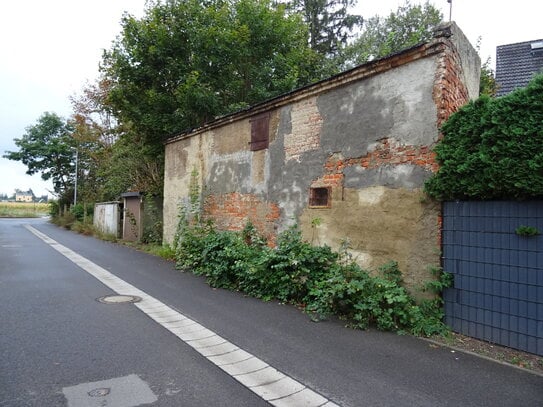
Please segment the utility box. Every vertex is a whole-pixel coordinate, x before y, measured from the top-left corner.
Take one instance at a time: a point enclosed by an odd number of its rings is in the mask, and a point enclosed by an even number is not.
[[[120,204],[118,201],[95,203],[93,222],[94,227],[102,233],[116,237],[120,237],[121,226],[120,223],[121,218],[120,213]]]

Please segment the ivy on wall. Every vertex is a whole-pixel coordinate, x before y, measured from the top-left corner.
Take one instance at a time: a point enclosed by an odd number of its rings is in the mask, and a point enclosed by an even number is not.
[[[440,200],[471,200],[518,199],[543,198],[543,74],[535,77],[527,87],[519,89],[505,96],[498,98],[483,96],[460,109],[444,123],[441,130],[444,136],[435,148],[436,158],[440,166],[439,171],[425,183],[425,191],[431,196]]]

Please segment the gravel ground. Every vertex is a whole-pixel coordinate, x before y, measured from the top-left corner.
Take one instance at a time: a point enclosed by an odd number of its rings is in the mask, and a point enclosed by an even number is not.
[[[438,336],[430,338],[431,346],[437,346],[442,345],[448,347],[455,351],[457,350],[470,352],[481,356],[495,360],[499,362],[509,364],[532,371],[543,376],[543,357],[483,341],[456,333],[451,333],[446,337]]]

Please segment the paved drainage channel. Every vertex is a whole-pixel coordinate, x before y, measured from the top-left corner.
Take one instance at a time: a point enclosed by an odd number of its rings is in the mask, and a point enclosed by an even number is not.
[[[143,299],[142,298],[137,296],[131,295],[109,295],[97,298],[97,302],[98,301],[105,304],[116,304],[131,303],[135,303],[139,302]]]
[[[262,360],[238,347],[197,322],[176,311],[158,300],[112,274],[108,271],[61,244],[29,225],[25,225],[27,229],[119,295],[101,297],[98,301],[113,304],[131,302],[153,320],[182,340],[207,359],[253,392],[276,407],[339,407],[339,406],[306,386],[272,367]],[[85,386],[85,397],[109,397],[103,394],[104,390],[113,386],[103,383],[93,383],[90,388]],[[127,405],[132,407],[141,403]],[[67,389],[63,389],[65,396]]]

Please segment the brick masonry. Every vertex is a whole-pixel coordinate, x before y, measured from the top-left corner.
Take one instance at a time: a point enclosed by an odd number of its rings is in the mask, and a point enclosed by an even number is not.
[[[320,133],[323,119],[318,110],[316,101],[316,97],[311,97],[293,105],[291,115],[291,119],[292,133],[285,135],[284,141],[285,161],[294,160],[299,161],[302,153],[320,148]]]
[[[273,244],[275,237],[277,226],[277,222],[280,218],[280,209],[277,204],[264,202],[254,194],[242,194],[235,192],[233,193],[218,195],[210,195],[205,198],[204,205],[204,213],[206,218],[212,220],[219,229],[223,230],[238,231],[243,230],[249,220],[254,225],[259,232]]]

